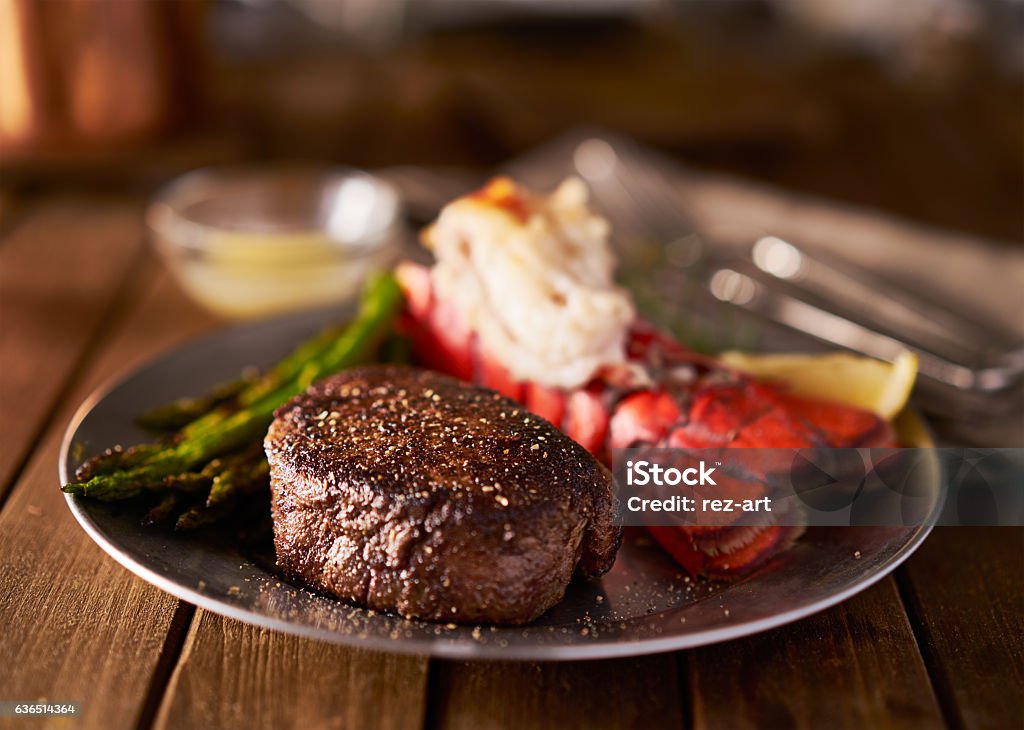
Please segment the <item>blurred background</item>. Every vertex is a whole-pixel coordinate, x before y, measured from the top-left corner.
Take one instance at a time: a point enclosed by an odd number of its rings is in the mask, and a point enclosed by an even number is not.
[[[180,2],[131,2],[127,0],[0,0],[0,186],[6,194],[75,186],[146,188],[187,169],[215,162],[277,158],[329,160],[367,167],[401,164],[431,164],[485,170],[568,130],[586,127],[620,132],[695,166],[733,173],[885,210],[920,221],[1018,243],[1024,239],[1024,7],[1022,0],[739,0],[716,2],[642,0],[184,0]]]

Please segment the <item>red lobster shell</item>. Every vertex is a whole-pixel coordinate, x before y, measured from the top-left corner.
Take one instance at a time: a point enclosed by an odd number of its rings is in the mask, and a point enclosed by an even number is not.
[[[402,264],[396,272],[407,298],[402,328],[412,341],[415,361],[422,365],[495,390],[524,404],[529,410],[554,424],[606,463],[613,449],[648,445],[687,448],[773,447],[777,448],[891,446],[897,443],[890,425],[874,414],[844,405],[795,396],[777,385],[760,382],[689,350],[643,321],[635,322],[628,335],[627,360],[643,366],[656,385],[642,389],[623,387],[615,372],[602,373],[580,388],[565,390],[516,380],[506,368],[485,352],[476,334],[468,329],[456,309],[434,295],[429,270],[416,264]],[[689,574],[732,579],[757,567],[799,538],[802,527],[758,526],[647,527],[654,538]],[[719,480],[719,491],[742,499],[761,495],[749,493],[752,481]]]

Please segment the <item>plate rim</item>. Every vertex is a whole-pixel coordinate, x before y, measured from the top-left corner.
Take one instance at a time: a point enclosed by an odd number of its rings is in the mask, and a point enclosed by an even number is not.
[[[311,626],[304,626],[235,606],[176,582],[145,566],[114,544],[97,525],[86,508],[86,501],[72,494],[63,495],[77,523],[104,552],[132,574],[178,599],[222,616],[267,629],[327,642],[390,653],[426,656],[443,659],[491,661],[583,661],[648,655],[700,647],[749,636],[789,624],[838,605],[887,577],[916,551],[931,533],[938,518],[938,509],[934,509],[926,522],[922,524],[886,563],[840,591],[814,602],[766,617],[688,634],[617,641],[580,644],[529,646],[516,645],[500,646],[442,637],[414,642],[342,632]],[[91,391],[75,411],[63,434],[58,457],[58,469],[61,486],[70,481],[67,467],[75,435],[84,420],[112,391],[178,350],[214,340],[228,332],[290,319],[282,317],[219,328],[178,342],[122,373],[111,376]],[[940,466],[939,483],[945,479]],[[923,422],[917,414],[910,410],[916,420]]]

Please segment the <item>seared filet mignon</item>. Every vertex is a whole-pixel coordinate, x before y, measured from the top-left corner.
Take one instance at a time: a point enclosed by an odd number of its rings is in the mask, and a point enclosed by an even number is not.
[[[521,623],[535,619],[560,600],[574,572],[590,579],[610,569],[622,536],[613,523],[611,474],[579,445],[508,398],[436,373],[404,367],[380,366],[354,369],[319,382],[278,410],[265,442],[271,469],[272,503],[277,562],[284,573],[332,596],[370,608],[438,621]]]

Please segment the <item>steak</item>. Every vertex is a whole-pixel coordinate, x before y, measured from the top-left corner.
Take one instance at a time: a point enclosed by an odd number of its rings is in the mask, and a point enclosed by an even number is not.
[[[613,524],[613,491],[611,473],[580,446],[549,423],[504,396],[437,373],[401,366],[372,366],[350,370],[324,380],[280,408],[264,442],[270,465],[275,546],[278,566],[288,576],[346,602],[427,620],[506,624],[530,622],[561,600],[573,574],[592,579],[612,567],[622,531]]]

